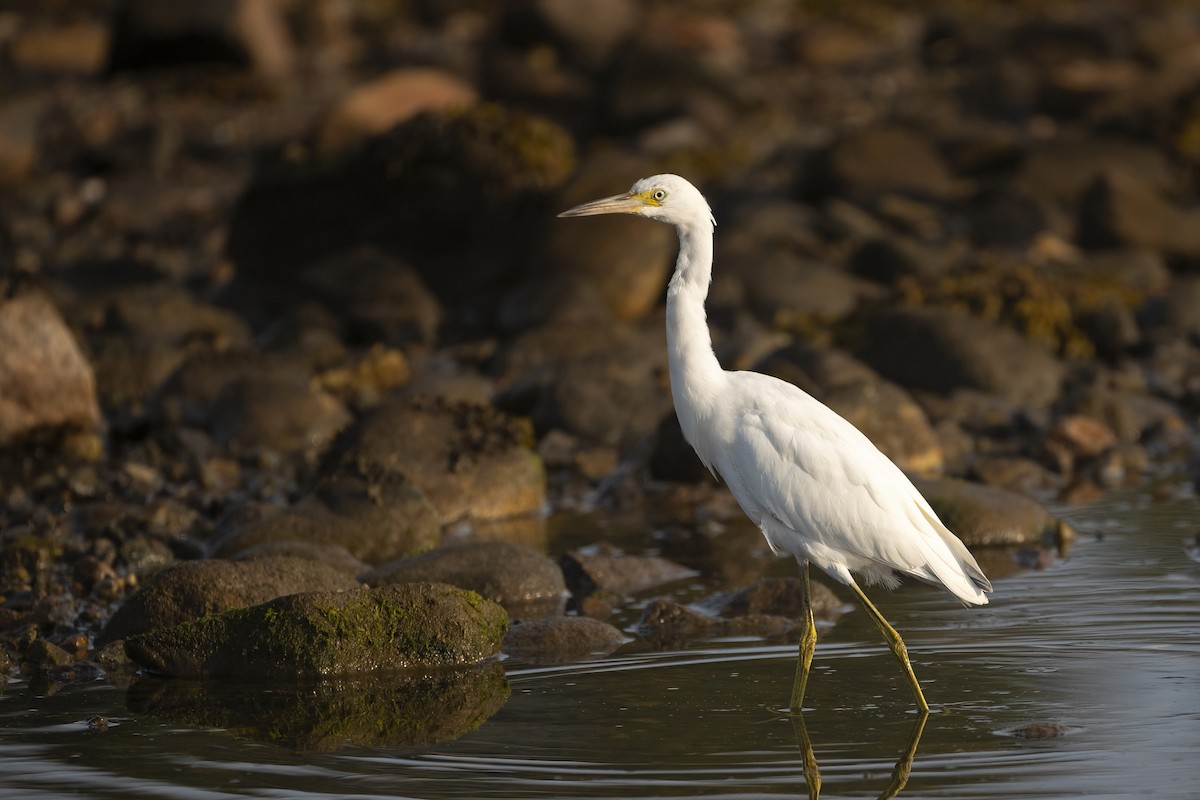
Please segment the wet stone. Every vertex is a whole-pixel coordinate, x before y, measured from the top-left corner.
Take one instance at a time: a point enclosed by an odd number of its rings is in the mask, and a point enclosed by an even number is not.
[[[253,605],[284,595],[305,591],[335,590],[357,588],[358,582],[335,567],[305,559],[278,557],[239,562],[216,560],[184,562],[153,577],[119,609],[97,639],[97,646],[144,632],[175,625],[181,622],[224,611]]]
[[[443,524],[469,519],[488,520],[538,512],[545,502],[545,476],[541,461],[532,447],[532,435],[526,423],[487,406],[423,397],[392,401],[368,413],[339,437],[321,470],[324,480],[337,480],[344,475],[368,477],[392,474],[412,484],[427,498]]]
[[[619,629],[605,622],[585,617],[554,617],[538,620],[522,621],[511,626],[504,639],[503,651],[514,658],[530,663],[564,663],[609,655],[624,643],[626,637]]]
[[[632,595],[668,583],[696,576],[696,571],[661,557],[626,555],[601,547],[597,553],[586,550],[571,551],[560,558],[559,562],[568,587],[575,596],[586,596],[601,590],[621,595]]]
[[[384,564],[360,577],[366,584],[376,586],[425,581],[445,583],[474,591],[506,608],[514,618],[550,616],[560,612],[566,592],[562,572],[554,561],[544,554],[526,546],[505,542],[471,542],[436,549],[429,552]]]
[[[672,601],[660,598],[650,603],[633,627],[637,633],[658,646],[674,646],[690,640],[728,636],[748,636],[771,637],[783,636],[794,630],[798,624],[794,619],[781,615],[755,614],[726,618],[714,617]]]
[[[714,595],[699,602],[697,606],[722,618],[729,618],[760,615],[781,616],[797,619],[804,614],[802,583],[800,577],[762,579],[742,588]],[[843,604],[829,587],[820,582],[810,581],[810,599],[814,616],[818,620],[832,621],[842,614]]]
[[[219,525],[215,540],[215,555],[224,558],[235,557],[255,547],[269,545],[289,546],[294,543],[341,547],[363,563],[376,564],[436,546],[442,537],[437,515],[419,490],[400,482],[390,481],[382,484],[368,482],[324,487],[320,496],[308,498],[295,506],[281,510],[269,509],[267,513],[249,512]]]
[[[992,486],[986,486],[953,479],[917,480],[916,486],[945,525],[969,547],[1044,543],[1065,546],[1073,536],[1068,528],[1036,501],[1026,495]]]
[[[26,648],[23,661],[35,668],[43,670],[71,665],[75,660],[73,656],[64,649],[44,639],[39,638],[35,640]]]
[[[507,629],[507,615],[501,607],[469,591],[435,583],[408,583],[338,592],[312,592],[290,595],[256,606],[224,612],[126,639],[126,651],[133,660],[151,671],[175,677],[216,677],[246,680],[264,680],[346,675],[475,664],[496,654]]]
[[[906,391],[889,382],[877,380],[849,384],[825,393],[821,398],[824,403],[861,431],[886,455],[902,469],[910,474],[937,475],[943,471],[944,461],[940,442],[923,410]]]

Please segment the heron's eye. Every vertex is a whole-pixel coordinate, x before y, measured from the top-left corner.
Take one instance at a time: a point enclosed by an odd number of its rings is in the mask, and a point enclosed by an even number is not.
[[[657,189],[652,195],[653,199],[660,202],[666,199],[666,192],[662,189]]]

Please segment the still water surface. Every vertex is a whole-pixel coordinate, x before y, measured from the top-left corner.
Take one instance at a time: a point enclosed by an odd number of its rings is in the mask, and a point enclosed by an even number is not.
[[[1200,532],[1200,501],[1193,497],[1162,503],[1131,493],[1081,509],[1057,509],[1083,533],[1069,558],[1049,568],[998,577],[991,606],[966,610],[927,586],[871,593],[906,639],[933,710],[921,731],[907,686],[869,619],[858,609],[848,613],[819,639],[803,727],[781,712],[791,687],[794,647],[744,639],[707,642],[675,651],[655,651],[634,640],[611,658],[580,665],[544,667],[505,662],[508,687],[474,710],[450,690],[447,701],[468,729],[474,714],[489,718],[458,738],[438,744],[402,745],[404,721],[370,716],[391,701],[385,695],[358,706],[345,695],[276,698],[287,707],[286,721],[244,722],[237,712],[265,702],[263,689],[233,699],[172,686],[138,692],[101,683],[69,687],[45,697],[25,683],[13,683],[0,698],[0,798],[410,798],[806,798],[805,732],[822,781],[822,798],[878,797],[920,733],[903,798],[1200,798],[1200,564],[1189,559],[1180,540]],[[475,694],[505,684],[498,667],[478,678]],[[1033,724],[1051,725],[1052,738],[1027,738],[1012,733]],[[356,744],[340,744],[347,717],[358,717]],[[112,726],[104,733],[89,732],[86,719],[105,714]],[[410,698],[390,707],[391,714],[420,703]]]

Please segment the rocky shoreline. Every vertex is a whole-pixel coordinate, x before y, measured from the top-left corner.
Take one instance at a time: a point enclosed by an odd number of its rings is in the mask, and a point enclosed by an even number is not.
[[[675,252],[671,231],[621,218],[557,225],[553,213],[576,202],[621,191],[642,175],[676,170],[703,186],[718,216],[715,281],[707,310],[724,365],[764,371],[796,383],[857,425],[905,469],[992,573],[1043,564],[1074,535],[1028,495],[1079,504],[1134,484],[1167,499],[1200,488],[1196,436],[1200,411],[1200,12],[1174,3],[960,5],[929,13],[899,2],[813,12],[769,2],[703,5],[587,0],[586,25],[574,3],[424,3],[409,13],[388,4],[239,0],[212,14],[133,0],[97,0],[44,7],[28,1],[0,17],[0,588],[0,667],[49,686],[129,674],[126,648],[142,666],[189,675],[276,675],[291,662],[236,649],[267,634],[284,597],[309,592],[293,624],[345,614],[322,593],[347,592],[377,610],[400,589],[480,620],[481,639],[449,647],[438,632],[370,657],[350,630],[334,626],[348,661],[294,669],[339,677],[366,664],[476,663],[502,651],[515,659],[561,661],[611,652],[635,634],[660,645],[734,633],[787,638],[796,614],[786,585],[761,581],[767,547],[682,441],[667,387],[661,299]],[[645,535],[628,555],[563,532],[576,512],[639,520]],[[720,592],[689,608],[660,588],[696,578]],[[445,658],[405,660],[433,642]],[[221,670],[195,666],[219,650]]]

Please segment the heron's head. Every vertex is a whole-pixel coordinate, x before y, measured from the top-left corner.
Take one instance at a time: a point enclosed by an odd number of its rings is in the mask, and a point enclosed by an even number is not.
[[[558,217],[568,217],[618,213],[633,214],[657,220],[680,227],[699,227],[716,225],[711,209],[702,194],[689,182],[680,176],[671,174],[662,174],[641,179],[626,193],[581,204],[559,214]]]

